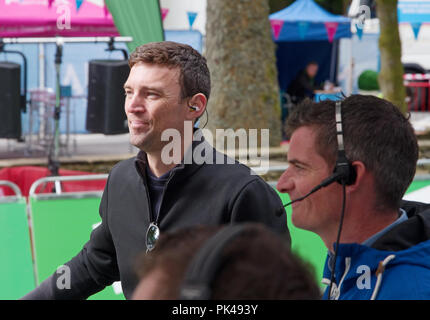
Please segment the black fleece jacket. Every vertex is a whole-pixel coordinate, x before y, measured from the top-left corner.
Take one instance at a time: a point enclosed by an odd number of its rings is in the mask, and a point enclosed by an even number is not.
[[[130,298],[138,282],[135,270],[138,258],[146,251],[146,233],[149,223],[153,220],[145,175],[146,156],[141,152],[137,157],[120,162],[111,171],[102,198],[99,211],[103,222],[91,232],[90,239],[79,253],[67,263],[71,272],[71,289],[58,289],[56,285],[58,276],[56,272],[22,299],[84,299],[116,281],[120,280],[125,298]],[[227,157],[214,150],[213,159],[225,158],[224,164],[181,164],[174,168],[165,188],[157,221],[161,232],[172,231],[183,227],[202,224],[209,225],[217,225],[249,221],[260,222],[284,236],[286,241],[290,242],[285,213],[280,199],[274,190],[257,175],[252,175],[249,168],[239,163],[227,164]],[[280,217],[279,210],[283,213]]]

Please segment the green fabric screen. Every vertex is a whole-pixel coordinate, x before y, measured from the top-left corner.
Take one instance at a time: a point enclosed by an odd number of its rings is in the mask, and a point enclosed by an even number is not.
[[[17,202],[3,203],[0,202],[0,292],[0,300],[6,299],[11,300],[20,298],[30,291],[35,288],[35,283],[31,250],[30,236],[26,211],[26,206],[25,199],[21,198]]]
[[[87,197],[89,198],[66,199],[62,198],[45,200],[30,198],[31,211],[33,228],[33,235],[35,250],[35,256],[38,284],[56,271],[58,266],[61,266],[72,258],[81,250],[83,246],[90,238],[90,234],[93,229],[101,220],[99,213],[100,197]],[[115,293],[114,286],[110,286],[88,298],[91,300],[119,300],[124,299],[124,295]]]
[[[164,40],[164,35],[159,4],[158,0],[120,0],[104,0],[107,6],[112,15],[116,27],[121,36],[129,36],[133,37],[133,41],[127,44],[129,51],[132,52],[138,46],[149,42],[162,41]]]

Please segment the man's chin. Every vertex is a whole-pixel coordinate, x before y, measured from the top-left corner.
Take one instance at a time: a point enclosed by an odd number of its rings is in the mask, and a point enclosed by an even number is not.
[[[147,144],[147,139],[143,138],[145,137],[138,136],[134,136],[130,134],[130,138],[129,140],[130,144],[139,149],[145,151],[146,148],[145,147]]]
[[[308,221],[304,221],[303,217],[299,211],[297,210],[293,210],[291,218],[291,220],[294,226],[301,229],[308,230],[310,226],[306,222]]]

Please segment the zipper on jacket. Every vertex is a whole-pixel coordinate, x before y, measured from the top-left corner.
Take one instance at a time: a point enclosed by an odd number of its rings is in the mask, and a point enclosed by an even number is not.
[[[175,171],[174,173],[175,168],[173,168],[165,185],[163,189],[162,195],[161,195],[159,211],[155,220],[154,222],[158,227],[159,223],[160,215],[162,207],[164,197],[165,193],[166,190],[170,181],[174,175]]]

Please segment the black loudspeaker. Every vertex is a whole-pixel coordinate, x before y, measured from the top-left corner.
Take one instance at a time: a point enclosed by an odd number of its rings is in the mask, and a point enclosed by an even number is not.
[[[128,132],[127,120],[124,108],[124,84],[128,78],[129,68],[127,60],[93,60],[89,62],[88,102],[87,109],[86,128],[89,132],[96,133],[102,133],[106,135],[119,134]]]
[[[20,88],[21,84],[20,73],[21,69],[19,64],[7,62],[0,62],[0,138],[16,139],[20,139],[22,134],[21,123],[21,99]]]

